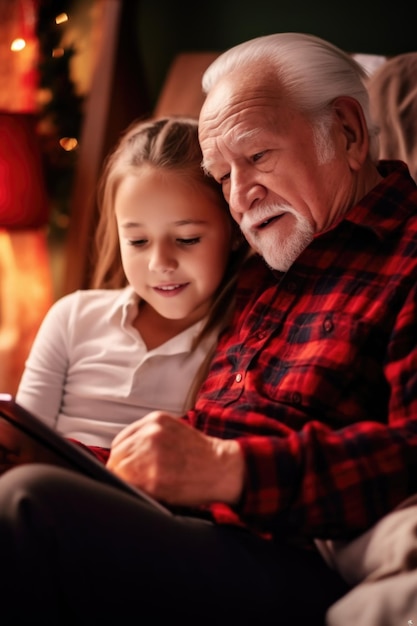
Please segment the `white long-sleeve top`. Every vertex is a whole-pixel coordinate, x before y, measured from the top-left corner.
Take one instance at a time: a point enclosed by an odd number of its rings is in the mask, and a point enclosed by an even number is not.
[[[120,290],[80,290],[63,297],[54,304],[45,317],[32,346],[16,396],[18,402],[65,436],[76,439],[87,445],[109,447],[113,438],[123,427],[157,409],[181,415],[184,411],[184,403],[199,367],[217,338],[217,332],[212,333],[192,351],[193,341],[203,325],[204,319],[156,348],[148,351],[139,333],[132,325],[137,313],[138,297],[130,286]]]

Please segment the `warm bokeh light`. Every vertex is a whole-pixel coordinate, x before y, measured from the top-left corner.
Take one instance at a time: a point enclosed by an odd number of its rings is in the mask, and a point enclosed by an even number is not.
[[[67,13],[62,13],[57,16],[56,16],[55,20],[56,24],[61,24],[69,20]]]
[[[76,138],[66,137],[64,137],[59,140],[59,142],[62,148],[66,151],[70,151],[74,150],[77,146],[78,142]]]
[[[11,44],[10,49],[15,52],[15,51],[19,51],[23,50],[26,46],[26,41],[22,38],[16,38]]]
[[[58,58],[64,56],[65,52],[64,48],[60,47],[52,50],[52,57],[54,58]]]
[[[38,105],[42,106],[47,104],[52,101],[53,96],[52,89],[42,88],[37,90],[36,98]]]

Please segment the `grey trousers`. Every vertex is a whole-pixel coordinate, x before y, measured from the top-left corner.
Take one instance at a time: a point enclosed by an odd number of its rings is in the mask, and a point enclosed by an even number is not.
[[[327,557],[332,564],[354,588],[331,607],[327,614],[326,625],[331,626],[407,626],[417,625],[417,496],[412,496],[359,537],[348,543],[330,543],[323,547],[328,549]]]
[[[282,543],[267,541],[239,528],[216,525],[198,518],[164,515],[150,504],[67,470],[39,464],[22,466],[11,470],[0,478],[0,622],[8,626],[35,624],[61,626],[150,624],[214,625],[322,625],[327,608],[347,591],[347,586],[316,552],[297,550]]]

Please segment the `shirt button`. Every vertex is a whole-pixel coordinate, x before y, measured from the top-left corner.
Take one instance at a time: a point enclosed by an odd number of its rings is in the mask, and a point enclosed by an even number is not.
[[[292,395],[292,400],[293,404],[297,405],[301,403],[302,397],[300,393],[298,392],[293,392]]]
[[[238,373],[235,378],[235,380],[238,384],[239,383],[242,381],[242,374]]]
[[[329,332],[333,330],[333,323],[331,319],[328,318],[324,320],[323,326],[324,330],[327,332]]]

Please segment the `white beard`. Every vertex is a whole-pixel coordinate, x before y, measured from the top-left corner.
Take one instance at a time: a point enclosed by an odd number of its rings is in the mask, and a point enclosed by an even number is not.
[[[288,270],[302,251],[310,244],[314,236],[314,227],[304,216],[300,216],[291,205],[276,205],[264,206],[244,214],[241,221],[240,226],[243,234],[253,248],[262,255],[266,263],[273,269],[284,272]],[[251,225],[283,212],[290,213],[295,217],[295,225],[291,232],[280,233],[279,226],[271,226],[271,230],[252,230]]]

